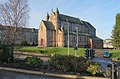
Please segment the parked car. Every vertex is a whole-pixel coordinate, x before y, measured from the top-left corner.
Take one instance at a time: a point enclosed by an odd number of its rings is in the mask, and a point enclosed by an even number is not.
[[[104,58],[108,58],[112,55],[107,51],[104,51],[103,56]]]

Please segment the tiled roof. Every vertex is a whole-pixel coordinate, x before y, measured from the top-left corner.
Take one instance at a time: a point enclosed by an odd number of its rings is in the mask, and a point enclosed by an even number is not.
[[[52,22],[47,21],[43,21],[45,25],[48,30],[54,30],[54,26],[53,26]]]
[[[77,24],[80,24],[81,22],[79,18],[71,17],[71,16],[67,16],[67,15],[59,14],[58,17],[59,20],[67,21],[68,20],[69,22],[71,22],[71,23],[77,23]],[[68,19],[66,20],[66,19]]]

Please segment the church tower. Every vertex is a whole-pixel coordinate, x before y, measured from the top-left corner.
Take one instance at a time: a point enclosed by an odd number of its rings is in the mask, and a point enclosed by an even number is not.
[[[57,7],[55,12],[54,13],[53,8],[49,17],[49,21],[52,22],[52,23],[54,26],[56,39],[55,42],[57,48],[58,46],[58,19],[59,11]]]

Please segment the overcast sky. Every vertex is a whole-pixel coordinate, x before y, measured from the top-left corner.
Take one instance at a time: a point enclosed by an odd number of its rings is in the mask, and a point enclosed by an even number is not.
[[[103,39],[110,38],[111,34],[111,32],[115,23],[115,17],[117,13],[120,13],[120,0],[27,0],[29,1],[30,11],[30,17],[31,17],[29,21],[29,27],[36,28],[38,29],[41,21],[43,19],[45,19],[47,12],[50,13],[52,8],[55,12],[57,6],[58,8],[60,13],[63,14],[67,15],[74,16],[81,19],[82,20],[88,21],[89,22],[96,28],[97,36],[101,37]],[[3,2],[3,0],[0,0],[0,2]]]

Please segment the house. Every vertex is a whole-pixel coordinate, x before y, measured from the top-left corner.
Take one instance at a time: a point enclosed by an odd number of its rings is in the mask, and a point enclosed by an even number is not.
[[[102,47],[107,48],[113,48],[112,41],[112,39],[105,39],[103,42],[104,46]]]
[[[18,45],[19,44],[20,44],[24,41],[28,42],[26,43],[31,45],[36,44],[37,46],[38,42],[38,29],[32,28],[25,28],[21,27],[23,28],[18,27],[20,28],[15,28],[10,26],[6,26],[0,25],[0,43],[5,44],[9,43],[7,42],[11,40],[12,41],[14,41],[14,43]],[[15,33],[16,37],[15,40],[12,39],[13,36],[11,35],[13,34]],[[14,30],[17,32],[12,33],[13,31]]]

